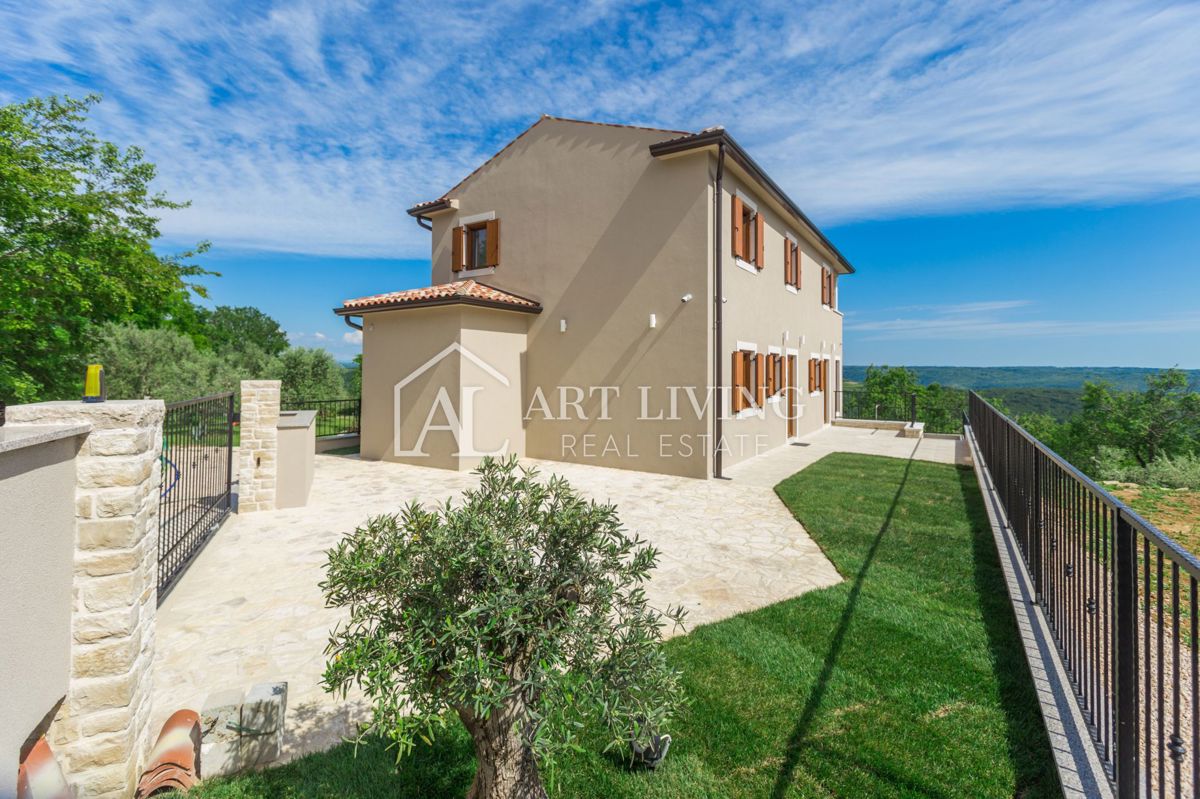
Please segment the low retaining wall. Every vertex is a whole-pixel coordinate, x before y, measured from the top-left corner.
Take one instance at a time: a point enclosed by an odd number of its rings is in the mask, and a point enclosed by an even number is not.
[[[349,433],[337,435],[321,437],[316,439],[315,452],[319,454],[342,448],[360,446],[360,434],[356,433]]]
[[[131,797],[151,744],[150,707],[157,600],[158,509],[164,403],[156,400],[95,403],[51,402],[11,407],[7,411],[8,424],[36,426],[85,425],[91,430],[80,437],[72,484],[73,530],[66,531],[73,543],[73,574],[69,576],[71,600],[70,674],[66,694],[45,735],[78,797]]]

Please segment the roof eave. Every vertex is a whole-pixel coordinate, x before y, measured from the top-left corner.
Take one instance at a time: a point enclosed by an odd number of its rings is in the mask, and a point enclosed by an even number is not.
[[[425,217],[456,209],[458,205],[457,199],[445,198],[440,199],[429,203],[422,203],[407,209],[407,214],[414,217]]]
[[[737,163],[774,196],[776,200],[800,219],[835,257],[848,273],[854,273],[856,269],[795,203],[733,138],[723,129],[700,132],[694,136],[657,143],[649,146],[650,154],[655,158],[702,150],[717,145],[724,145]]]
[[[533,306],[525,306],[471,297],[453,296],[423,300],[412,300],[400,302],[384,303],[363,307],[348,307],[344,306],[332,309],[335,314],[341,316],[356,316],[379,311],[402,310],[411,308],[430,307],[453,305],[465,305],[534,314],[540,314],[543,309],[541,305]]]

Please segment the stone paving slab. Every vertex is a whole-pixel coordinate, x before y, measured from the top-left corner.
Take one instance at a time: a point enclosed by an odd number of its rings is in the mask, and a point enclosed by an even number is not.
[[[414,498],[430,505],[457,496],[476,481],[471,474],[318,454],[309,506],[233,517],[206,548],[158,611],[153,724],[158,725],[178,707],[200,708],[209,693],[232,688],[244,690],[260,682],[287,681],[289,692],[284,744],[284,759],[333,746],[366,716],[359,694],[340,701],[320,688],[328,632],[345,614],[325,608],[318,584],[324,575],[325,550],[370,515],[396,511]],[[546,475],[552,471],[563,476],[589,497],[617,503],[623,523],[662,550],[660,564],[647,590],[657,605],[682,604],[688,611],[690,628],[838,583],[842,577],[771,490],[780,479],[814,462],[819,456],[848,446],[904,457],[913,453],[913,440],[860,437],[836,436],[832,445],[824,443],[827,431],[812,438],[809,447],[786,447],[737,467],[733,481],[700,480],[566,463],[527,461]],[[947,458],[943,449],[930,448],[919,453]]]
[[[896,430],[871,429],[844,427],[828,427],[791,443],[729,467],[724,475],[737,484],[773,487],[783,480],[833,452],[845,452],[922,460],[951,464],[970,465],[968,449],[961,439],[931,438],[913,439],[904,437]]]

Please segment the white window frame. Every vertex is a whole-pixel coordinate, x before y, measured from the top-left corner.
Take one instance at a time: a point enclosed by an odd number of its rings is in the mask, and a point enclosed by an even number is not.
[[[797,246],[798,269],[802,270],[803,258],[803,253],[799,246],[799,239],[789,231],[785,231],[784,236],[786,240]],[[785,283],[785,289],[792,294],[800,294],[799,289],[795,286]],[[785,262],[784,266],[785,272],[789,265]]]
[[[740,410],[737,414],[732,416],[735,419],[742,419],[757,416],[762,414],[763,408],[753,404],[751,407]],[[747,342],[740,340],[736,342],[736,351],[740,352],[746,351],[753,353],[757,356],[759,349],[757,343]],[[726,416],[731,416],[733,397],[733,391],[731,390],[729,398],[729,405],[726,409]],[[756,396],[757,386],[752,386],[752,395]]]
[[[810,353],[810,359],[819,361],[828,359],[829,357],[819,352]],[[825,394],[823,388],[810,392],[809,397],[821,397]]]
[[[757,202],[740,189],[735,189],[735,194],[741,201],[743,205],[752,209],[755,215],[760,213]],[[740,257],[735,256],[735,264],[739,267],[748,272],[757,276],[762,271],[750,261],[744,259]]]
[[[777,393],[766,397],[767,404],[773,403],[777,403],[781,401],[784,394],[782,387]],[[781,347],[773,345],[769,345],[767,352],[768,355],[777,355],[782,356],[783,354]],[[781,376],[784,382],[786,382],[786,363],[782,367]]]

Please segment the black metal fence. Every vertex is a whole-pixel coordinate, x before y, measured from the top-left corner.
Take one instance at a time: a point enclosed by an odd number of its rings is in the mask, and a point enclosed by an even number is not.
[[[1142,796],[1200,797],[1200,718],[1197,662],[1200,561],[972,391],[967,420],[994,483],[1066,667],[1074,683],[1077,698],[1120,799]]]
[[[234,396],[231,392],[167,405],[163,428],[162,464],[159,507],[158,601],[162,601],[231,510],[231,497]]]
[[[881,397],[866,390],[855,390],[849,389],[838,392],[836,407],[841,418],[857,420],[879,420],[916,422],[916,394],[896,395]]]
[[[937,433],[961,433],[963,416],[966,410],[966,393],[961,391],[939,390],[925,390],[920,393],[913,392],[901,394],[883,395],[864,389],[848,389],[838,393],[839,418],[858,420],[880,420],[924,423],[926,432]]]
[[[281,411],[317,410],[316,436],[320,437],[360,432],[361,416],[361,398],[325,400],[289,399],[281,400]]]

